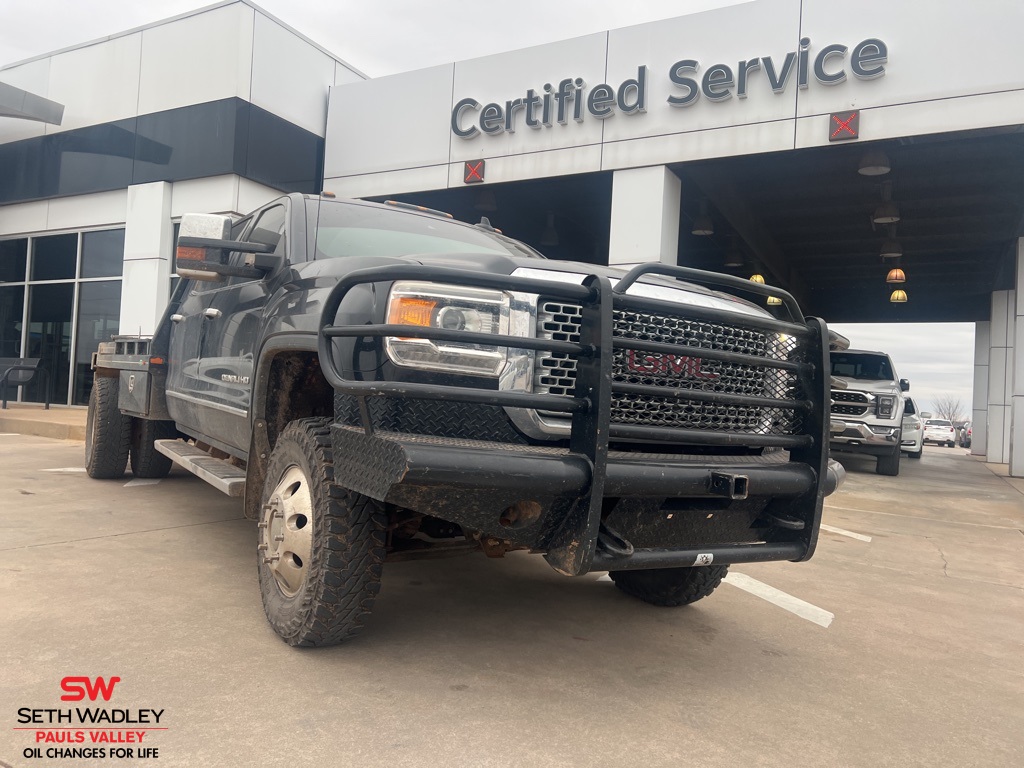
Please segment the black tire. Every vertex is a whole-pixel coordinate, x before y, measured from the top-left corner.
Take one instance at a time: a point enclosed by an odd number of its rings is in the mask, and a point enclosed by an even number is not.
[[[898,446],[893,453],[888,455],[878,457],[876,465],[876,473],[880,475],[893,476],[898,476],[901,455],[901,451]]]
[[[719,585],[728,571],[728,565],[714,566],[624,571],[611,571],[609,576],[618,588],[627,594],[648,603],[659,606],[674,607],[690,604],[710,595]]]
[[[154,444],[154,440],[171,439],[177,437],[177,430],[173,422],[131,418],[130,464],[133,475],[139,478],[163,478],[167,476],[173,464],[172,460],[157,451]]]
[[[946,443],[947,447],[953,448],[954,446],[955,448],[955,443],[951,441],[949,441]]]
[[[908,452],[908,457],[912,459],[919,459],[922,457],[923,449],[923,443],[921,449],[915,452]]]
[[[304,419],[290,423],[281,434],[269,459],[261,502],[261,517],[258,532],[257,566],[264,610],[271,625],[284,641],[293,646],[324,646],[339,643],[357,634],[371,610],[379,589],[385,553],[386,514],[373,499],[333,485],[333,462],[328,419]],[[308,493],[311,520],[294,510],[307,507],[290,501]],[[300,531],[308,542],[307,559],[296,564],[293,550],[302,549]],[[294,545],[285,537],[294,537]]]
[[[119,378],[94,376],[93,386],[88,407],[85,446],[85,465],[88,476],[95,479],[115,479],[124,475],[128,457],[131,421],[129,417],[122,415],[118,408]]]

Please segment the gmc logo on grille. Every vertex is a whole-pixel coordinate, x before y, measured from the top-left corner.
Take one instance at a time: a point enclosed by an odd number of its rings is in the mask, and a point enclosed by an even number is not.
[[[666,376],[673,375],[688,378],[693,378],[713,380],[719,378],[719,374],[702,370],[702,359],[696,357],[680,356],[652,353],[646,353],[628,350],[626,364],[629,371]]]

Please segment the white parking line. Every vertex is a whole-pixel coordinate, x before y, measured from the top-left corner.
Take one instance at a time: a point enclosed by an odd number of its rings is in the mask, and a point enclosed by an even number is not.
[[[47,472],[58,473],[83,473],[87,470],[83,467],[64,467],[66,468],[61,468],[45,469],[41,471]]]
[[[159,484],[162,480],[158,478],[154,479],[136,478],[124,484],[124,487],[130,487],[149,486]]]
[[[775,588],[754,579],[742,573],[731,572],[726,575],[724,582],[729,584],[774,604],[800,617],[826,628],[829,627],[836,615],[832,613]]]
[[[0,433],[0,436],[12,436],[20,434],[21,433]]]
[[[821,524],[820,528],[827,531],[866,542],[871,542],[872,538],[868,536],[825,524]]]
[[[612,580],[610,576],[606,573],[601,576],[597,578],[597,581],[606,581],[611,582]]]

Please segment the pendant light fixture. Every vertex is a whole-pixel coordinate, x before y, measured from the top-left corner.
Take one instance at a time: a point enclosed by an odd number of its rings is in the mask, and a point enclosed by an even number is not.
[[[737,237],[735,234],[730,236],[730,243],[724,259],[723,266],[727,268],[739,268],[744,266],[745,261],[744,256],[737,244]]]
[[[858,173],[867,176],[880,176],[889,173],[891,169],[891,163],[887,155],[881,149],[868,149],[862,156],[859,164]]]
[[[698,236],[710,236],[714,234],[714,228],[713,223],[709,215],[706,201],[702,200],[700,204],[700,212],[693,223],[691,234]]]
[[[888,233],[889,235],[883,243],[880,251],[880,255],[883,260],[890,259],[897,259],[901,257],[903,253],[903,248],[895,236],[895,226],[888,226]]]
[[[782,299],[778,297],[772,296],[767,297],[767,304],[775,306],[776,305],[782,305]]]
[[[876,224],[888,225],[897,223],[900,219],[900,212],[898,204],[892,200],[892,181],[885,181],[882,185],[882,202],[875,210],[872,216],[872,221]]]
[[[908,296],[905,290],[901,289],[896,289],[891,293],[889,301],[892,303],[906,303],[908,300]]]
[[[901,284],[906,282],[906,276],[903,270],[898,265],[890,270],[886,278],[886,282],[890,284]]]
[[[762,284],[765,284],[765,278],[760,273],[755,273],[749,278],[751,282]]]

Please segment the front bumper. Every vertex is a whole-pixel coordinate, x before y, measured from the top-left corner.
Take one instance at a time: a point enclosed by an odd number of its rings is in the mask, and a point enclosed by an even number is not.
[[[819,319],[806,320],[787,293],[714,273],[651,264],[633,269],[613,287],[606,276],[590,275],[582,285],[423,266],[399,266],[355,271],[339,282],[323,305],[319,356],[325,376],[338,393],[360,400],[360,427],[339,423],[333,426],[336,483],[374,498],[457,523],[465,529],[540,550],[555,570],[572,576],[594,570],[687,566],[760,560],[806,560],[814,553],[824,497],[842,481],[842,470],[827,458],[829,388],[827,330]],[[529,293],[573,303],[581,308],[578,341],[509,336],[403,325],[346,324],[345,295],[357,286],[376,282],[385,293],[389,282],[414,279]],[[558,352],[576,360],[574,391],[563,395],[488,389],[462,384],[365,380],[361,371],[345,374],[354,348],[334,341],[360,340],[362,345],[391,335]],[[477,404],[500,409],[523,408],[566,414],[572,425],[566,447],[521,445],[378,431],[367,404],[371,397]],[[666,356],[673,360],[710,359],[787,371],[798,378],[801,395],[729,393],[620,382],[612,377],[612,355],[623,350]],[[801,341],[803,357],[800,361],[627,337],[614,333],[613,309],[648,313],[682,314],[711,323],[743,323]],[[646,426],[611,421],[612,394],[663,397],[740,408],[785,409],[800,415],[792,432],[739,431],[713,427]],[[637,279],[648,271],[780,298],[793,320],[738,314],[718,308],[680,305],[625,293]],[[709,527],[724,519],[718,536],[692,537],[701,547],[662,545],[658,524],[668,520],[693,522],[695,506]],[[653,514],[632,515],[643,522],[622,532],[612,529],[625,500],[652,505]],[[612,445],[643,444],[652,454],[617,453]],[[686,458],[671,453],[686,445],[701,449]]]
[[[845,428],[841,433],[832,435],[830,439],[830,450],[837,452],[863,453],[874,455],[884,455],[891,454],[893,450],[901,445],[902,436],[900,427],[885,427],[886,431],[882,433],[876,432],[867,424],[859,422],[853,422],[846,420]]]
[[[562,517],[570,517],[593,483],[594,471],[587,457],[568,449],[384,432],[367,435],[362,428],[337,423],[331,426],[334,455],[346,457],[334,464],[335,483],[378,500],[436,516],[522,547],[548,552]],[[831,459],[822,478],[804,464],[786,461],[785,456],[719,457],[684,457],[612,451],[605,467],[603,507],[622,498],[655,500],[658,507],[665,500],[685,499],[690,502],[722,501],[720,515],[730,514],[730,502],[742,502],[738,515],[750,515],[751,504],[765,527],[774,519],[796,533],[806,528],[799,509],[813,508],[818,496],[833,493],[846,477],[844,468]],[[808,544],[803,540],[711,544],[698,547],[603,547],[601,530],[588,570],[620,570],[779,560],[800,560],[807,554]]]

